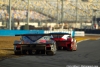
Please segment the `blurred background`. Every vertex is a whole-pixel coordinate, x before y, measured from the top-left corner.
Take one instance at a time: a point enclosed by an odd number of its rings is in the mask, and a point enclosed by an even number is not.
[[[0,29],[11,30],[47,30],[64,29],[68,29],[72,28],[81,29],[100,29],[100,0],[0,0]]]

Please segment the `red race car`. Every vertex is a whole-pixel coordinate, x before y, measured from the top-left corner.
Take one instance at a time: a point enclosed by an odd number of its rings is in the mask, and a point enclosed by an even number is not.
[[[55,42],[56,41],[57,50],[62,50],[63,48],[63,50],[76,51],[77,49],[77,43],[76,39],[71,37],[71,34],[67,33],[63,33],[57,32],[59,33],[49,33],[53,35],[52,38]]]

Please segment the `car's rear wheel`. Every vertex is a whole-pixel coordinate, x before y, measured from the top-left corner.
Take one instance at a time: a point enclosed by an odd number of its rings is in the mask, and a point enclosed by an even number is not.
[[[51,51],[46,51],[46,54],[49,55],[55,55],[56,54],[56,50],[57,50],[55,46],[54,49]]]
[[[45,54],[45,50],[41,50],[41,54]]]
[[[57,50],[61,50],[62,47],[59,47],[58,45]]]
[[[47,51],[46,54],[49,55],[55,55],[55,52],[53,51]]]
[[[72,47],[70,46],[73,44],[68,44],[67,46],[67,50],[70,51],[72,51]]]
[[[39,54],[40,52],[40,50],[36,50],[35,53],[35,54]]]
[[[17,55],[21,55],[21,51],[14,51],[14,54]]]
[[[27,50],[22,50],[22,54],[25,55],[27,54]]]
[[[67,50],[67,47],[63,47],[63,50]]]
[[[32,50],[28,50],[28,54],[31,55],[32,55]]]

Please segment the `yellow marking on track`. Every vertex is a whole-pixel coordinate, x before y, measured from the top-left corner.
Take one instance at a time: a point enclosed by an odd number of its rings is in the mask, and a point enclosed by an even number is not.
[[[100,39],[100,36],[83,36],[85,37],[81,36],[79,37],[75,37],[77,41],[77,42],[88,39],[91,40],[95,40]]]

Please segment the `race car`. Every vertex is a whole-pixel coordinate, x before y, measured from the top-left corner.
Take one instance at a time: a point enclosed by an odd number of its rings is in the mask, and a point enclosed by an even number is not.
[[[54,33],[49,33],[52,34],[53,38],[51,38],[55,41],[56,41],[57,50],[59,50],[63,49],[63,50],[76,51],[77,49],[77,42],[75,38],[71,37],[71,34],[67,33],[56,32]]]
[[[18,35],[14,35],[17,36],[21,36],[20,40],[18,40],[14,41],[14,45],[13,43],[14,47],[14,52],[16,55],[23,54],[42,54],[51,55],[55,55],[56,53],[57,48],[56,50],[56,44],[54,40],[51,39],[51,35],[49,34],[20,34]]]

